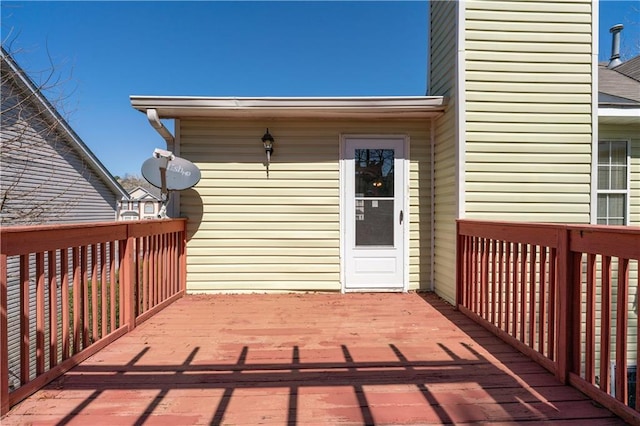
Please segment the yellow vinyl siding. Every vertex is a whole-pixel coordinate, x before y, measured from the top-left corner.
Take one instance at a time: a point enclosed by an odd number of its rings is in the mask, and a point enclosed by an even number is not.
[[[599,125],[599,140],[619,140],[630,141],[630,197],[629,216],[630,220],[629,225],[636,226],[640,226],[640,119],[638,124],[617,124],[619,125],[603,124]]]
[[[640,123],[636,124],[599,124],[599,140],[621,140],[630,141],[630,187],[629,226],[640,226]],[[636,365],[637,342],[638,308],[640,302],[637,287],[633,284],[638,282],[638,261],[631,261],[629,267],[629,279],[630,283],[628,313],[629,324],[628,343],[628,353],[627,360],[629,365]],[[618,286],[614,284],[612,290],[612,300],[616,301]],[[598,285],[597,292],[597,306],[600,306],[601,289]],[[614,279],[617,279],[617,263],[612,266]],[[617,313],[614,309],[612,315],[614,325]],[[601,271],[600,264],[598,264],[598,277]],[[598,332],[596,340],[598,344],[600,336]],[[600,319],[600,310],[597,314]]]
[[[434,194],[435,204],[435,216],[434,220],[435,236],[434,267],[434,288],[436,293],[451,303],[455,301],[455,275],[456,235],[455,221],[457,217],[458,199],[456,179],[457,120],[456,73],[456,57],[457,49],[455,29],[456,25],[458,2],[430,2],[430,51],[429,64],[430,76],[428,84],[430,95],[449,96],[447,107],[444,115],[435,121],[435,190]]]
[[[592,66],[591,5],[589,1],[561,3],[554,1],[517,2],[482,1],[465,2],[465,115],[466,119],[465,144],[465,214],[467,218],[545,222],[569,222],[590,223],[590,184],[592,140],[591,94],[592,90]]]
[[[194,189],[183,193],[181,197],[181,212],[189,217],[189,240],[187,250],[188,292],[268,292],[291,291],[340,291],[340,134],[407,134],[410,138],[410,224],[409,237],[410,289],[428,288],[430,273],[430,222],[429,123],[422,120],[392,120],[388,122],[357,120],[231,120],[181,119],[180,124],[181,156],[193,161],[202,171],[202,179]],[[265,155],[260,139],[267,126],[276,140],[268,179],[264,165]]]

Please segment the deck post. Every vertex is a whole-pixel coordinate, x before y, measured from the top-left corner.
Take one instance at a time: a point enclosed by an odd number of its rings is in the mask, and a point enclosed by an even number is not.
[[[567,226],[559,226],[557,245],[558,249],[557,260],[557,274],[558,308],[557,312],[558,316],[557,337],[556,377],[562,384],[567,384],[569,380],[569,374],[572,370],[573,366],[573,351],[580,349],[573,347],[574,340],[573,335],[574,328],[573,319],[574,321],[573,309],[575,305],[573,299],[575,294],[573,272],[574,260],[570,250],[569,239],[570,232]]]
[[[463,290],[464,286],[463,281],[466,278],[463,273],[463,265],[466,260],[467,259],[463,259],[463,250],[464,238],[461,234],[460,228],[461,226],[459,220],[456,223],[456,234],[457,238],[456,251],[456,292],[455,297],[456,301],[455,305],[455,309],[458,309],[463,302]]]
[[[121,285],[123,286],[123,298],[122,302],[124,306],[124,322],[128,327],[129,332],[136,327],[135,304],[135,272],[134,257],[136,238],[131,236],[131,225],[127,225],[127,238],[125,241],[122,269]]]
[[[0,254],[0,416],[6,414],[9,410],[9,393],[8,354],[8,305],[7,255],[5,254]]]
[[[187,277],[186,268],[186,250],[187,240],[186,221],[183,221],[183,230],[179,234],[179,245],[180,243],[178,254],[179,252],[179,271],[178,275],[179,279],[179,292],[183,295],[186,291],[186,281]]]

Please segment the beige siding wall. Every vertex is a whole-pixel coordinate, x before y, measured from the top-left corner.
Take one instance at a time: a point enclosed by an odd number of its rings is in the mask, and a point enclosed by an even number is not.
[[[630,207],[629,205],[630,220],[629,224],[635,226],[640,226],[640,123],[634,125],[630,124],[622,125],[601,124],[599,127],[599,140],[621,140],[630,141]]]
[[[341,133],[376,134],[407,134],[411,137],[410,194],[410,288],[428,287],[429,273],[429,202],[429,123],[424,121],[393,122],[382,124],[378,121],[338,121],[332,120],[298,121],[270,120],[266,121],[200,120],[182,119],[180,123],[181,156],[193,161],[202,171],[202,179],[195,189],[181,194],[181,210],[189,219],[188,266],[188,291],[193,292],[313,291],[340,291],[340,183],[339,162]],[[268,180],[264,166],[265,156],[260,139],[267,126],[275,139],[275,150]]]
[[[625,125],[599,125],[599,140],[623,140],[630,141],[630,220],[629,225],[634,226],[640,226],[640,124],[634,125],[629,124]],[[640,302],[637,292],[637,288],[632,284],[637,282],[638,272],[638,262],[633,260],[630,264],[630,269],[629,273],[631,286],[629,292],[628,320],[630,324],[629,328],[633,331],[628,334],[628,361],[629,365],[636,365],[637,341],[637,335],[636,331],[638,322],[638,305]],[[615,284],[612,290],[612,300],[616,300],[618,288]],[[617,265],[614,265],[613,272],[614,277],[617,277]],[[601,288],[598,286],[598,303],[601,299]],[[617,316],[617,311],[615,309],[612,315],[614,322]],[[600,267],[598,264],[598,274],[600,274]],[[598,339],[597,343],[599,343],[599,334]]]
[[[515,2],[495,1],[467,1],[465,15],[465,82],[466,148],[465,157],[466,217],[493,220],[588,223],[590,219],[590,183],[592,136],[591,110],[592,72],[591,1],[560,2],[556,1]]]
[[[439,1],[430,3],[430,46],[429,69],[430,76],[428,84],[429,95],[448,96],[448,105],[444,115],[436,120],[435,129],[435,213],[434,285],[436,293],[453,304],[455,297],[455,254],[457,206],[456,159],[457,154],[456,115],[458,100],[456,93],[456,56],[457,48],[455,31],[457,2],[448,2]]]

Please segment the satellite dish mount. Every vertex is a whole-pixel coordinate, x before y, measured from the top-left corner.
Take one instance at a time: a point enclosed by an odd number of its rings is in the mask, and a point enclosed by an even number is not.
[[[160,159],[159,164],[159,168],[161,184],[161,208],[158,214],[158,218],[167,218],[166,211],[167,206],[169,199],[169,193],[167,187],[167,181],[166,177],[167,169],[169,162],[175,159],[175,156],[172,152],[158,148],[154,149],[154,157]]]
[[[167,218],[166,210],[169,199],[170,191],[178,191],[187,189],[192,187],[198,183],[201,177],[201,173],[197,166],[185,159],[176,156],[170,151],[157,148],[154,151],[153,156],[145,161],[142,166],[142,175],[149,183],[156,187],[161,189],[161,201],[162,203],[158,218]]]

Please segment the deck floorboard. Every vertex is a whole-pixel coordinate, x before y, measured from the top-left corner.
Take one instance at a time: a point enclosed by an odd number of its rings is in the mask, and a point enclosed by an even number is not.
[[[573,388],[561,385],[551,374],[480,327],[433,294],[376,294],[191,295],[184,297],[18,405],[2,419],[2,425],[102,425],[275,424],[279,425],[372,424],[509,424],[616,425],[625,423]]]

